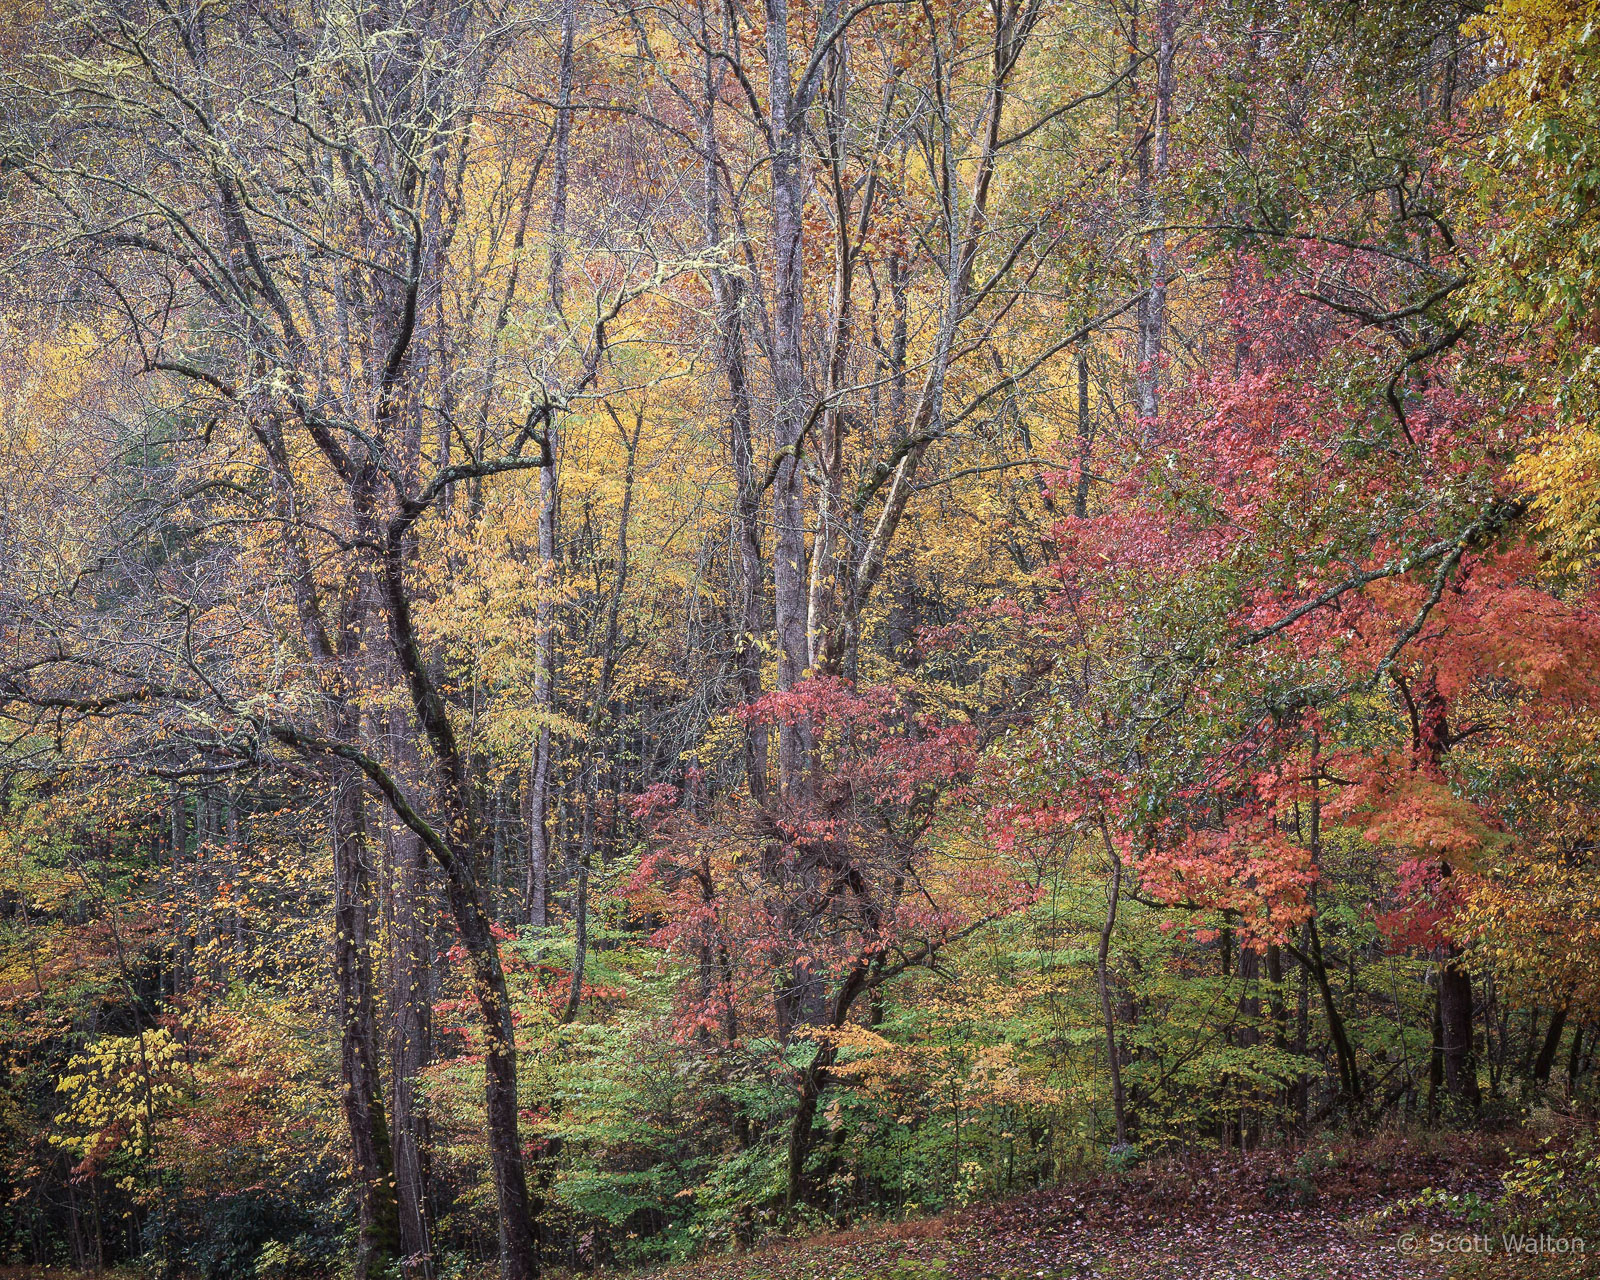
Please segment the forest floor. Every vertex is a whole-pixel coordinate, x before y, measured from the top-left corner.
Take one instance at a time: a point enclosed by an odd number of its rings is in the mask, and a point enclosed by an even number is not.
[[[1071,1280],[1081,1277],[1124,1277],[1136,1280],[1431,1280],[1466,1274],[1531,1280],[1536,1270],[1500,1252],[1499,1240],[1453,1211],[1415,1203],[1426,1189],[1447,1193],[1468,1204],[1493,1200],[1506,1147],[1492,1138],[1463,1138],[1451,1147],[1413,1148],[1399,1138],[1357,1150],[1176,1161],[1119,1175],[1108,1174],[956,1214],[765,1246],[653,1273],[651,1280]]]

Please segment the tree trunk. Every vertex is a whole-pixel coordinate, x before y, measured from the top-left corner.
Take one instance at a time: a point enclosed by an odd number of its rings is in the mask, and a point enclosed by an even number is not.
[[[1362,1090],[1357,1060],[1335,1001],[1322,952],[1319,932],[1316,925],[1316,899],[1313,885],[1311,903],[1312,913],[1306,924],[1307,950],[1296,955],[1310,972],[1322,1000],[1337,1060],[1342,1092],[1353,1110],[1362,1104]],[[1320,777],[1314,777],[1309,806],[1311,860],[1314,866],[1321,866],[1321,814]],[[1318,758],[1320,741],[1314,737],[1312,747],[1313,759]]]
[[[786,1207],[792,1209],[803,1200],[805,1164],[809,1153],[818,1102],[829,1072],[837,1060],[837,1046],[830,1042],[817,1042],[815,1056],[798,1074],[798,1104],[789,1127],[785,1197]],[[881,975],[881,965],[875,960],[867,964],[859,963],[840,984],[834,996],[830,1012],[815,1021],[836,1029],[846,1024],[855,1001],[868,986],[869,972]]]
[[[1337,1061],[1341,1084],[1341,1090],[1352,1107],[1359,1107],[1364,1098],[1355,1054],[1336,1003],[1321,950],[1319,934],[1313,920],[1308,922],[1308,935],[1311,949],[1308,956],[1302,956],[1302,962],[1308,966],[1322,1000]]]
[[[1111,866],[1106,895],[1107,905],[1105,919],[1100,935],[1097,957],[1097,979],[1104,1026],[1113,1104],[1116,1141],[1118,1146],[1126,1146],[1128,1138],[1127,1108],[1120,1068],[1120,1053],[1117,1041],[1108,971],[1110,943],[1115,926],[1120,896],[1120,860],[1107,830],[1101,829]]]
[[[1281,946],[1271,943],[1266,951],[1266,969],[1270,988],[1268,1007],[1273,1033],[1273,1045],[1280,1050],[1287,1048],[1287,1041],[1284,1033],[1285,1011],[1282,988],[1284,977]]]
[[[717,327],[717,361],[729,398],[728,425],[729,446],[737,492],[732,531],[737,557],[732,620],[737,631],[735,643],[741,694],[748,705],[761,697],[761,640],[765,633],[763,598],[764,577],[761,542],[762,497],[754,471],[753,411],[747,370],[744,325],[744,280],[715,264],[708,271]],[[709,249],[717,253],[722,247],[724,228],[716,119],[721,64],[710,55],[712,34],[702,22],[702,42],[708,51],[704,61],[701,112],[701,146],[705,160],[703,172],[703,217]],[[758,805],[766,799],[769,729],[764,724],[745,729],[746,784]]]
[[[574,955],[567,998],[560,1019],[561,1023],[570,1023],[576,1017],[581,1001],[588,946],[588,884],[593,854],[597,784],[594,774],[598,766],[591,761],[585,786],[583,828],[579,855],[571,872],[572,894],[572,912],[574,924]]]
[[[844,176],[847,125],[848,43],[842,36],[828,52],[823,134],[832,180],[829,189],[833,206],[833,275],[823,371],[822,408],[814,429],[813,472],[819,484],[807,609],[808,667],[815,671],[823,665],[828,633],[838,611],[840,592],[849,590],[853,562],[849,524],[855,514],[844,501],[844,455],[848,417],[841,402],[848,389],[854,318],[854,281],[858,246],[852,242],[852,223],[865,230],[878,187],[870,178],[860,190],[860,210],[852,210],[857,184]],[[854,645],[847,648],[844,665],[853,669]]]
[[[1075,488],[1073,508],[1075,518],[1082,519],[1087,518],[1090,487],[1089,469],[1091,460],[1092,438],[1089,404],[1089,373],[1087,351],[1080,351],[1077,357],[1077,428],[1078,474]]]
[[[537,1241],[519,1133],[516,1050],[510,1004],[480,872],[483,856],[482,807],[445,703],[422,656],[405,579],[407,558],[400,525],[391,524],[385,544],[381,582],[389,637],[399,669],[403,672],[418,725],[430,745],[435,762],[439,807],[446,820],[444,835],[419,815],[390,776],[373,771],[399,818],[424,839],[445,874],[448,901],[460,940],[468,954],[474,996],[479,1007],[485,1034],[485,1091],[487,1131],[499,1211],[501,1238],[501,1280],[533,1280],[539,1270]]]
[[[1559,1049],[1567,1017],[1567,1009],[1563,1006],[1554,1012],[1550,1025],[1533,1066],[1532,1074],[1535,1081],[1542,1084],[1548,1083],[1554,1061]]]
[[[789,689],[805,677],[808,667],[804,473],[800,457],[806,422],[803,358],[804,285],[803,262],[805,170],[801,153],[808,96],[797,99],[791,77],[787,0],[766,0],[766,53],[768,69],[772,221],[774,267],[771,300],[771,367],[774,396],[774,441],[780,457],[773,485],[773,577],[779,689]],[[785,799],[802,799],[807,789],[811,729],[804,719],[778,726],[779,790]]]
[[[529,858],[526,887],[526,923],[541,930],[548,926],[550,851],[549,824],[549,772],[550,738],[548,726],[540,726],[531,754],[527,788],[527,818],[529,833]],[[538,680],[536,676],[536,704],[538,700]]]
[[[535,1223],[536,1207],[529,1194],[519,1130],[516,1051],[510,1001],[488,914],[480,893],[462,879],[448,877],[447,895],[462,944],[467,952],[473,993],[484,1026],[486,1126],[495,1183],[501,1241],[501,1280],[534,1280],[540,1274]]]
[[[1481,1103],[1473,1044],[1473,994],[1470,976],[1459,964],[1459,954],[1453,946],[1446,951],[1440,975],[1439,1002],[1442,1062],[1446,1092],[1459,1105],[1475,1111]]]
[[[827,1070],[833,1063],[835,1052],[832,1047],[819,1045],[813,1062],[800,1073],[799,1097],[796,1111],[790,1122],[786,1160],[785,1206],[791,1210],[803,1201],[805,1188],[805,1164],[809,1154],[817,1107]]]
[[[1159,188],[1169,174],[1171,121],[1174,84],[1174,60],[1176,48],[1177,0],[1156,0],[1155,115],[1153,133],[1140,140],[1138,192],[1141,218],[1147,227],[1154,227],[1163,215]],[[1148,432],[1159,412],[1160,363],[1166,326],[1168,266],[1165,233],[1152,230],[1147,237],[1145,293],[1138,307],[1137,325],[1136,376],[1137,410],[1142,432]]]
[[[605,731],[611,716],[610,703],[619,650],[622,603],[630,569],[629,536],[639,446],[645,417],[641,409],[636,415],[631,435],[615,414],[611,415],[622,437],[625,454],[623,495],[619,514],[614,573],[599,656],[600,670],[592,696],[586,731],[591,753],[584,770],[583,821],[581,853],[574,871],[573,911],[575,930],[574,962],[567,1002],[560,1021],[569,1023],[576,1015],[580,1003],[588,945],[588,885],[593,863]]]
[[[356,1280],[386,1269],[399,1250],[398,1212],[394,1192],[389,1138],[379,1086],[372,994],[370,881],[366,860],[361,777],[353,770],[341,769],[335,783],[332,810],[332,837],[336,896],[334,961],[341,1042],[340,1063],[345,1118],[350,1142],[352,1182],[356,1200],[358,1236],[353,1269]]]
[[[1438,1094],[1443,1083],[1443,1035],[1439,1001],[1437,991],[1433,1009],[1432,1030],[1429,1065],[1429,1082],[1426,1108],[1430,1123],[1437,1117]]]
[[[431,1057],[432,960],[428,919],[428,861],[420,837],[402,826],[394,836],[396,887],[394,910],[395,954],[393,969],[393,1158],[404,1269],[407,1280],[430,1280],[432,1270],[427,1208],[428,1171],[427,1167],[428,1125],[417,1095],[417,1079]]]
[[[559,514],[558,460],[560,437],[555,408],[550,409],[544,426],[549,463],[539,471],[540,502],[538,524],[538,593],[535,603],[535,707],[545,722],[539,725],[530,753],[528,794],[530,851],[526,891],[528,923],[543,929],[548,923],[550,847],[548,823],[552,743],[549,721],[555,710],[555,592],[557,581],[557,537]],[[552,183],[548,293],[551,310],[558,315],[564,314],[564,286],[570,158],[571,109],[576,19],[576,0],[562,0]]]

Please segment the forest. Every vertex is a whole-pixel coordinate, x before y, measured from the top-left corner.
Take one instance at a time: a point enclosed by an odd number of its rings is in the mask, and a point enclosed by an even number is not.
[[[242,1280],[510,1280],[593,1275],[863,1280],[1110,1275],[1227,1279],[1600,1275],[1600,0],[0,0],[0,1276]]]

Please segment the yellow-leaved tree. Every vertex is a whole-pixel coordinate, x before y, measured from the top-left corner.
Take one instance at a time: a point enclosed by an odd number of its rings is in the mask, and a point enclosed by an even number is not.
[[[1593,0],[1502,0],[1480,22],[1480,32],[1507,68],[1480,93],[1480,105],[1499,119],[1475,158],[1477,185],[1485,207],[1486,252],[1473,293],[1478,313],[1524,334],[1523,392],[1531,403],[1554,402],[1559,410],[1555,424],[1517,464],[1512,474],[1527,488],[1548,545],[1558,562],[1570,567],[1593,554],[1600,541],[1600,433],[1596,429],[1600,376],[1600,107],[1600,4]]]

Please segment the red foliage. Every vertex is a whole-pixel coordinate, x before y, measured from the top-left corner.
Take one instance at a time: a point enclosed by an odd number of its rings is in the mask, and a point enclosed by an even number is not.
[[[1122,478],[1098,495],[1102,515],[1060,521],[1053,531],[1055,591],[1045,607],[1023,621],[1031,643],[1048,651],[1091,655],[1126,619],[1149,646],[1148,598],[1159,591],[1179,610],[1200,601],[1169,667],[1180,719],[1151,733],[1195,736],[1191,748],[1158,780],[1124,737],[1102,757],[1044,742],[1008,766],[1002,799],[988,813],[996,842],[1009,849],[1107,825],[1147,893],[1191,913],[1190,928],[1219,911],[1254,940],[1276,937],[1304,915],[1313,870],[1300,817],[1309,790],[1282,778],[1321,776],[1328,820],[1352,825],[1395,855],[1397,909],[1380,913],[1390,936],[1419,945],[1439,936],[1456,899],[1437,884],[1441,860],[1463,870],[1505,840],[1488,802],[1452,785],[1445,763],[1454,744],[1477,734],[1514,732],[1597,699],[1600,618],[1593,599],[1563,599],[1541,582],[1535,549],[1510,539],[1473,543],[1458,557],[1435,551],[1410,570],[1350,581],[1439,546],[1510,490],[1498,469],[1516,438],[1540,423],[1538,405],[1509,412],[1457,371],[1468,361],[1464,342],[1397,383],[1391,334],[1312,300],[1315,292],[1382,298],[1391,266],[1326,245],[1307,245],[1271,274],[1249,256],[1236,257],[1222,308],[1233,329],[1233,347],[1166,392],[1160,421],[1141,423]],[[1324,761],[1316,744],[1325,727],[1317,708],[1337,705],[1366,723],[1363,746]],[[1495,701],[1496,720],[1467,721],[1462,708]],[[1085,676],[1080,701],[1093,697],[1093,678]]]
[[[627,889],[636,908],[661,921],[651,940],[665,951],[696,960],[693,976],[680,993],[678,1036],[742,1034],[747,1027],[783,1029],[782,1001],[801,987],[828,1003],[898,956],[929,953],[982,917],[1011,909],[1029,894],[989,866],[978,872],[959,864],[934,877],[931,831],[949,799],[963,788],[975,764],[976,732],[969,724],[948,722],[916,706],[892,685],[858,687],[838,678],[818,678],[766,695],[739,712],[752,725],[807,725],[812,746],[806,774],[763,808],[731,795],[697,806],[688,799],[701,789],[658,785],[633,799],[633,812],[647,823],[652,843]]]

